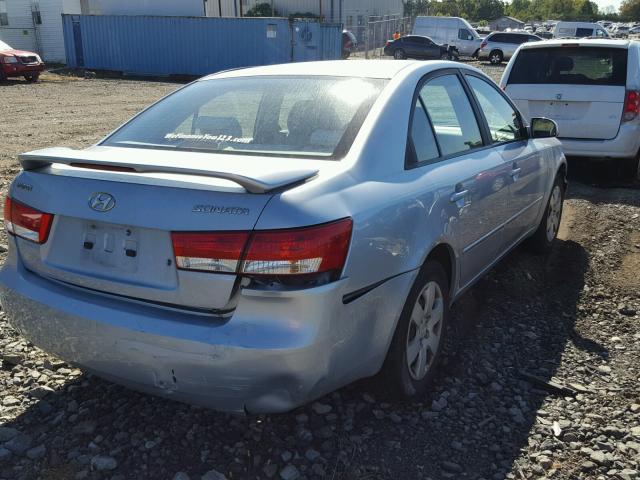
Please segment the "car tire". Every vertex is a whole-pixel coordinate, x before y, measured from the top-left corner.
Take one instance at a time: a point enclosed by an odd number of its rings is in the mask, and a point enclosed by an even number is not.
[[[394,51],[394,55],[393,55],[396,60],[406,59],[406,55],[403,49],[397,49]]]
[[[38,74],[40,73],[34,73],[36,74],[32,74],[26,75],[24,76],[25,80],[30,83],[34,83],[38,81],[40,75]]]
[[[494,65],[498,65],[502,63],[504,57],[502,52],[498,50],[492,50],[489,55],[489,59],[490,63]]]
[[[532,250],[537,253],[547,253],[551,250],[558,233],[562,216],[565,187],[563,180],[559,174],[555,180],[541,221],[537,229],[533,235],[529,240],[529,245]]]
[[[424,395],[432,382],[442,357],[449,319],[449,281],[444,269],[439,262],[428,260],[421,269],[408,296],[399,320],[388,352],[380,379],[384,384],[384,390],[395,399],[417,399]]]
[[[342,59],[346,59],[345,60],[349,58],[351,54],[350,51],[346,51],[346,50],[342,52]]]
[[[7,81],[7,78],[5,74],[1,69],[0,72],[0,83],[3,83]]]

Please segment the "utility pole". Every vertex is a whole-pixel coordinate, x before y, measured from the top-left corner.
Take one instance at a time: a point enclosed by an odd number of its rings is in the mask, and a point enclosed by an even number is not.
[[[243,17],[243,0],[239,0],[240,12],[240,17]]]
[[[274,0],[271,0],[271,16],[274,17],[275,17],[274,4]]]
[[[320,23],[322,20],[322,0],[319,0],[319,17]]]
[[[222,16],[222,11],[221,0],[218,0],[219,14],[220,19]]]

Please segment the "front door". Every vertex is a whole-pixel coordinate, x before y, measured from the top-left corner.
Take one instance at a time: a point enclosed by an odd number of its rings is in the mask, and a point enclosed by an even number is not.
[[[467,81],[477,100],[486,122],[492,142],[496,145],[495,150],[503,159],[507,167],[500,180],[500,185],[509,188],[509,200],[505,206],[507,220],[504,227],[502,250],[506,251],[534,228],[543,202],[547,173],[544,160],[533,142],[529,141],[520,116],[517,111],[497,88],[484,79],[471,74],[466,74]]]

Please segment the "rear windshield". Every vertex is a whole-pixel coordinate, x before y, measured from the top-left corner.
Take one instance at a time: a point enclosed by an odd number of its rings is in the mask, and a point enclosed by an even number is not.
[[[626,85],[627,67],[627,50],[615,48],[583,47],[562,47],[556,48],[523,49],[518,53],[507,84],[566,84],[589,85],[609,85],[622,86]]]
[[[385,84],[386,80],[339,77],[274,77],[251,77],[205,80],[190,85],[163,100],[138,116],[106,139],[102,144],[110,146],[151,148],[281,156],[323,158],[340,158],[346,153],[370,109]]]

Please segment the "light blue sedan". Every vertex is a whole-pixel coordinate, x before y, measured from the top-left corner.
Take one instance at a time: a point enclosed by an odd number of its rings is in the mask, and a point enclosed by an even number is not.
[[[337,61],[270,66],[223,72],[195,81],[153,105],[95,145],[85,150],[50,148],[20,155],[22,170],[11,185],[3,216],[10,242],[9,255],[0,273],[0,299],[12,325],[35,345],[100,376],[141,391],[229,412],[285,412],[357,379],[381,373],[389,390],[401,397],[416,398],[425,393],[436,371],[448,325],[450,305],[510,250],[526,239],[540,252],[550,250],[560,225],[567,165],[552,121],[535,117],[527,127],[511,101],[478,69],[452,62]]]

